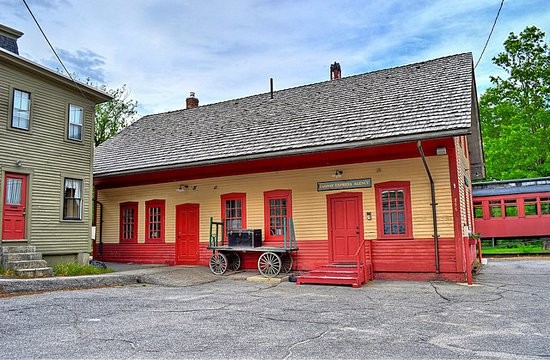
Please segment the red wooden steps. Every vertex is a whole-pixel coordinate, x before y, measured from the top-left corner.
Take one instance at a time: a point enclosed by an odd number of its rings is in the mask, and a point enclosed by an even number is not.
[[[332,264],[326,265],[297,277],[296,282],[297,285],[304,284],[319,284],[342,285],[350,285],[356,288],[360,287],[366,282],[362,271],[358,274],[356,264],[341,264],[336,263]]]

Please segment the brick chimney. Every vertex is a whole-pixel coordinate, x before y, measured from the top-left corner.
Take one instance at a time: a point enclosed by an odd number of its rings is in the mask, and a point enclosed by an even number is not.
[[[24,34],[19,31],[0,24],[0,48],[2,48],[18,55],[18,51],[17,40]]]
[[[333,80],[340,79],[341,77],[341,67],[339,63],[335,62],[332,64],[330,66],[330,79]]]
[[[195,97],[195,93],[194,92],[190,92],[190,96],[187,98],[186,99],[186,109],[188,109],[197,108],[199,105],[199,99]]]

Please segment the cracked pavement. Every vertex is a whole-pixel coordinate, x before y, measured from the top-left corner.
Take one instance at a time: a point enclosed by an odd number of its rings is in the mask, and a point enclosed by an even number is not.
[[[474,286],[437,281],[427,282],[377,281],[358,289],[349,287],[262,283],[245,281],[242,276],[205,277],[201,283],[197,269],[169,269],[155,277],[149,274],[148,284],[85,290],[61,291],[18,296],[0,299],[0,358],[94,358],[127,359],[189,358],[194,359],[357,359],[361,358],[454,359],[486,358],[491,359],[550,359],[550,259],[491,260],[476,277]],[[190,282],[190,270],[194,273]]]

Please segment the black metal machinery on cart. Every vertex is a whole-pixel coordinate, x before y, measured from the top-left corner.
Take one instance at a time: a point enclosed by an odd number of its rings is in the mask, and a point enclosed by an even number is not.
[[[286,219],[283,223],[283,242],[282,246],[263,246],[261,230],[257,229],[250,230],[246,229],[230,230],[227,234],[227,245],[225,241],[224,222],[214,222],[210,217],[210,232],[208,249],[213,251],[209,262],[209,266],[212,273],[219,275],[224,274],[227,270],[236,271],[241,267],[241,258],[240,253],[253,252],[262,252],[257,262],[258,270],[264,277],[274,277],[281,273],[287,273],[291,271],[293,264],[293,259],[291,253],[298,250],[294,229],[293,218]]]

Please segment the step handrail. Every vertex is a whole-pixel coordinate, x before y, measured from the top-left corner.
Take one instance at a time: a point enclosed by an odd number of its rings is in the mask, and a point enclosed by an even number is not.
[[[357,274],[359,278],[361,271],[363,272],[363,276],[364,282],[367,282],[367,268],[365,250],[365,244],[367,240],[363,239],[358,249],[355,254],[355,256],[357,259]],[[363,270],[361,270],[361,263],[363,263]]]
[[[296,248],[297,247],[297,243],[295,234],[293,218],[289,217],[290,218],[284,218],[283,221],[283,248],[286,250],[291,250]],[[288,226],[287,224],[288,221]]]

